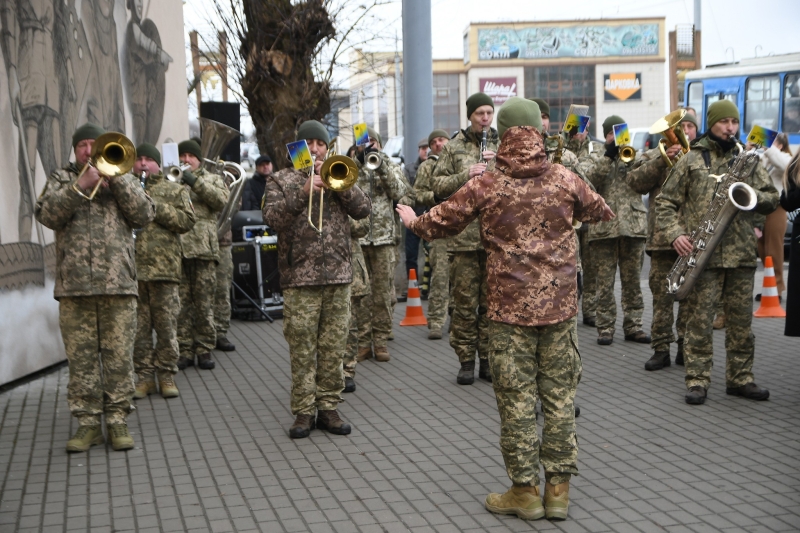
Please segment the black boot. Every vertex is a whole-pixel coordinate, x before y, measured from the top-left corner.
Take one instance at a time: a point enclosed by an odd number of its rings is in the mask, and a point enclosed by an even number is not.
[[[479,368],[479,378],[487,381],[492,383],[492,378],[489,365],[488,359],[480,359]]]
[[[198,362],[197,366],[201,369],[211,370],[215,368],[215,363],[211,357],[211,353],[198,354]]]
[[[653,356],[645,363],[645,369],[648,371],[655,371],[671,365],[670,356],[670,352],[667,350],[660,350],[655,352]]]
[[[345,393],[351,393],[355,391],[356,389],[356,385],[353,377],[346,376],[344,380],[345,385],[343,391]]]
[[[461,362],[461,368],[458,373],[457,378],[457,383],[461,385],[469,385],[473,384],[474,380],[474,376],[475,360],[471,361]]]
[[[684,339],[678,339],[677,344],[677,353],[675,361],[675,364],[679,366],[684,366]]]
[[[216,340],[216,349],[223,351],[235,351],[235,345],[228,340],[224,335]]]
[[[176,364],[179,370],[183,370],[190,366],[194,366],[195,364],[194,356],[188,357],[184,356],[180,356]]]

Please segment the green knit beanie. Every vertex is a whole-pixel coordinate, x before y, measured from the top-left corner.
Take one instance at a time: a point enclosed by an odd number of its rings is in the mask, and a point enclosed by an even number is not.
[[[533,101],[518,97],[511,97],[500,108],[497,116],[498,132],[501,139],[506,130],[512,127],[519,126],[532,126],[541,131],[542,126],[541,111],[537,103]]]
[[[446,131],[442,129],[435,129],[430,133],[428,137],[428,140],[429,146],[435,138],[441,137],[448,138],[450,137]]]
[[[75,130],[72,139],[72,147],[75,148],[80,141],[88,139],[94,140],[101,135],[105,133],[105,131],[102,127],[90,122],[84,124]]]
[[[479,92],[472,95],[468,98],[466,102],[467,110],[467,118],[471,117],[472,113],[478,108],[485,105],[490,105],[494,110],[494,103],[492,99],[486,94],[482,92]]]
[[[144,156],[148,157],[156,162],[160,167],[162,161],[160,152],[154,145],[147,143],[141,143],[136,149],[137,157]]]
[[[604,121],[602,125],[603,129],[603,134],[605,138],[613,129],[613,126],[616,125],[625,123],[625,120],[621,117],[617,115],[611,115]],[[605,140],[602,141],[605,142]]]
[[[309,140],[314,139],[322,141],[327,145],[330,143],[330,136],[326,127],[318,121],[314,120],[307,120],[301,124],[297,131],[296,140]]]
[[[201,150],[200,146],[196,141],[192,140],[187,140],[179,143],[178,148],[179,154],[189,153],[195,156],[198,160],[202,160]]]
[[[537,103],[538,104],[542,114],[547,115],[549,118],[550,114],[550,107],[549,105],[544,99],[540,98],[533,98],[529,100],[531,100]]]
[[[368,133],[369,137],[377,141],[381,146],[382,147],[383,146],[382,141],[382,139],[380,135],[376,130],[371,127],[368,127]]]
[[[688,112],[687,112],[681,120],[681,123],[685,122],[689,122],[695,125],[695,126],[699,131],[699,125],[697,120],[695,116]]]
[[[721,120],[727,118],[734,118],[740,121],[740,116],[739,111],[735,104],[729,100],[719,100],[709,105],[707,112],[707,129],[710,130],[712,126]]]

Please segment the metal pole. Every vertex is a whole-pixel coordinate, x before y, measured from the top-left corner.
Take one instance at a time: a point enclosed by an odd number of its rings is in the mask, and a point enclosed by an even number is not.
[[[431,0],[403,0],[402,6],[403,18],[403,65],[404,155],[406,164],[413,164],[417,151],[417,142],[433,130],[433,89],[431,26]]]
[[[702,0],[694,0],[694,27],[695,31],[701,31],[701,10]]]

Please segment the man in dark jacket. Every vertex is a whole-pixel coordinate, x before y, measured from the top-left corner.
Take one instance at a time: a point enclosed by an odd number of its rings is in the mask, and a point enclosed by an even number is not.
[[[312,120],[302,123],[295,138],[306,140],[312,155],[316,156],[312,175],[289,168],[267,177],[263,213],[265,222],[278,232],[278,261],[284,300],[284,335],[289,346],[292,376],[291,409],[296,419],[289,432],[291,438],[306,438],[315,427],[346,436],[352,428],[342,421],[337,410],[344,384],[342,361],[346,349],[350,312],[350,285],[352,281],[350,224],[348,216],[358,220],[368,217],[372,206],[367,196],[356,186],[341,192],[326,190],[321,205],[319,199],[321,189],[326,188],[319,174],[330,140],[327,130],[320,122]],[[324,214],[320,233],[308,223],[309,195],[313,195],[312,220],[318,220],[320,208]]]
[[[421,273],[418,267],[418,260],[420,240],[413,232],[406,230],[405,239],[405,253],[406,271],[408,276],[411,269],[413,269],[417,272],[418,278]],[[418,144],[418,158],[413,164],[405,167],[404,171],[410,185],[413,187],[415,183],[417,173],[421,164],[427,160],[428,154],[428,138],[422,138]],[[414,210],[418,216],[425,212],[426,207],[414,205]]]
[[[273,172],[273,165],[269,156],[263,155],[256,159],[256,170],[251,178],[246,181],[242,195],[242,211],[261,210],[262,203],[267,177]]]

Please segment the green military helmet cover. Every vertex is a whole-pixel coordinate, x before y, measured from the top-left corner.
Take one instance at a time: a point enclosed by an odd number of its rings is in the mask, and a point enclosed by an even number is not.
[[[536,102],[539,106],[541,113],[541,114],[545,115],[550,116],[550,107],[549,105],[544,99],[540,98],[532,98],[528,100],[530,100]]]
[[[381,146],[382,147],[383,146],[382,141],[382,139],[380,135],[376,130],[371,127],[368,127],[368,133],[369,137],[376,140]]]
[[[80,141],[88,139],[94,140],[98,137],[106,132],[102,127],[94,123],[88,122],[77,128],[74,133],[72,139],[72,147],[75,148]]]
[[[486,105],[490,105],[494,110],[494,103],[491,97],[486,94],[482,92],[477,92],[472,95],[468,98],[466,102],[467,110],[467,114],[468,120],[475,110],[480,107]]]
[[[330,144],[330,136],[326,127],[318,121],[314,120],[307,120],[301,124],[297,131],[296,140],[305,140],[307,141],[313,139],[319,140],[328,145]]]
[[[618,115],[612,115],[605,119],[602,125],[603,129],[603,133],[604,137],[608,135],[613,129],[613,126],[625,123],[624,119]]]
[[[710,130],[712,126],[721,120],[728,118],[735,118],[736,120],[740,120],[740,114],[738,109],[734,103],[729,100],[719,100],[709,105],[707,112],[707,129]]]
[[[202,158],[200,145],[196,141],[192,140],[186,140],[178,144],[178,150],[180,154],[188,153],[193,155],[199,160],[203,159]]]
[[[511,97],[500,108],[497,115],[498,132],[501,139],[506,130],[512,127],[519,126],[532,126],[541,132],[542,124],[541,111],[538,104],[533,101],[518,97]]]
[[[141,143],[136,149],[137,157],[144,156],[148,157],[156,162],[160,167],[162,161],[160,152],[155,146],[149,143]]]
[[[428,139],[428,144],[430,147],[430,144],[435,138],[442,137],[449,139],[451,137],[450,136],[445,130],[441,129],[434,129],[429,135],[427,141]]]

